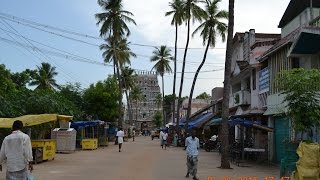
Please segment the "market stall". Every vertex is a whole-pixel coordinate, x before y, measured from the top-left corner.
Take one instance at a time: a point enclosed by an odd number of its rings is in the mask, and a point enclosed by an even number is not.
[[[8,129],[12,128],[13,121],[19,120],[23,122],[25,130],[27,127],[27,133],[31,138],[32,147],[33,151],[34,162],[37,163],[46,160],[52,160],[55,158],[57,146],[55,139],[50,139],[47,134],[50,134],[52,129],[56,126],[55,122],[59,121],[61,125],[61,123],[69,123],[70,120],[72,120],[72,116],[68,116],[55,114],[42,114],[38,115],[27,115],[14,118],[0,118],[0,128],[4,128]],[[36,136],[34,134],[37,129],[48,133],[44,134],[40,133]]]
[[[108,141],[107,134],[105,128],[105,121],[95,120],[93,121],[76,121],[72,123],[71,124],[71,128],[73,128],[77,130],[77,143],[78,147],[80,147],[84,150],[89,149],[87,150],[92,150],[97,149],[99,145],[108,145]]]

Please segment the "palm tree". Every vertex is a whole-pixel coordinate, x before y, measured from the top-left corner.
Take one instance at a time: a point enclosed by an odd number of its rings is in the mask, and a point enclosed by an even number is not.
[[[59,88],[59,86],[54,78],[54,77],[58,75],[58,74],[55,69],[57,69],[48,63],[42,62],[40,68],[38,65],[36,73],[34,73],[32,79],[33,79],[30,83],[31,86],[37,86],[36,89],[41,90],[54,90],[55,88]]]
[[[187,40],[184,52],[182,68],[180,84],[179,92],[179,96],[178,99],[181,99],[183,87],[184,77],[185,66],[186,62],[186,58],[189,44],[190,34],[190,22],[192,17],[194,22],[195,20],[199,20],[197,21],[201,22],[203,18],[206,18],[206,13],[202,8],[197,5],[199,2],[203,2],[200,0],[187,0],[185,7],[186,16],[185,16],[187,20]],[[181,106],[181,102],[179,101],[178,100],[177,110],[178,112]]]
[[[166,12],[165,16],[173,15],[172,22],[171,20],[171,25],[174,25],[175,27],[175,43],[174,62],[174,72],[173,89],[173,93],[174,99],[176,96],[175,90],[176,86],[176,80],[177,58],[177,50],[178,32],[178,26],[180,26],[183,22],[185,18],[185,14],[184,7],[185,4],[183,0],[174,0],[168,4],[170,6],[172,10],[168,12]],[[173,122],[175,122],[175,99],[173,102]],[[179,127],[179,117],[177,120],[177,127]]]
[[[120,89],[119,98],[119,111],[121,115],[118,122],[118,126],[122,126],[123,119],[122,112],[122,83],[120,75],[120,70],[121,64],[118,59],[119,57],[116,52],[117,47],[123,38],[125,36],[130,36],[130,31],[126,22],[136,24],[134,20],[130,16],[134,15],[130,12],[123,9],[122,0],[98,0],[98,4],[102,7],[105,12],[95,14],[97,21],[97,25],[102,24],[100,31],[100,37],[108,37],[110,44],[108,45],[114,49],[113,61],[115,69],[117,69],[117,73],[119,84],[119,91]]]
[[[158,110],[158,112],[162,103],[162,94],[160,93],[156,95],[155,102],[157,106]]]
[[[193,95],[193,93],[197,78],[200,71],[206,60],[207,54],[209,47],[210,46],[214,48],[216,43],[216,39],[218,35],[221,36],[223,42],[224,42],[226,38],[227,26],[224,22],[221,22],[221,20],[226,20],[228,17],[228,12],[223,10],[219,11],[218,7],[218,3],[222,1],[220,0],[205,0],[206,4],[205,7],[207,15],[207,19],[202,23],[200,25],[198,28],[196,28],[192,35],[194,36],[197,32],[201,31],[200,35],[202,36],[203,41],[203,45],[207,44],[206,47],[202,62],[201,63],[198,68],[194,76],[194,77],[190,93],[188,102],[188,106],[186,120],[186,125],[188,128],[188,124],[189,118],[191,114],[191,103]]]
[[[229,136],[228,122],[229,116],[229,100],[230,86],[231,64],[233,48],[232,45],[233,40],[234,20],[234,0],[229,0],[229,2],[228,29],[227,43],[226,56],[225,64],[224,83],[223,101],[222,110],[222,127],[220,135],[221,137],[222,145],[221,164],[221,168],[226,169],[230,169],[230,163],[228,159],[229,141],[228,142]]]
[[[124,83],[123,83],[125,91],[127,102],[128,107],[129,121],[130,126],[132,126],[133,121],[132,112],[132,107],[130,101],[131,101],[129,97],[128,92],[134,88],[135,87],[135,83],[134,78],[135,77],[134,70],[128,67],[124,67],[123,69],[122,67],[122,78]]]
[[[157,49],[153,51],[153,55],[150,60],[152,61],[150,62],[155,62],[157,63],[153,66],[152,70],[155,69],[158,75],[159,73],[162,79],[162,102],[164,102],[164,79],[163,77],[166,72],[171,73],[172,71],[171,67],[170,66],[170,60],[172,60],[172,57],[170,53],[172,51],[166,47],[168,46],[162,46],[159,48],[155,48]],[[165,125],[165,117],[164,108],[163,106],[163,111],[164,123]]]
[[[104,44],[100,45],[100,50],[105,50],[102,55],[106,63],[110,63],[112,60],[116,67],[118,79],[119,84],[120,92],[122,92],[122,88],[126,89],[126,80],[125,82],[124,76],[121,76],[123,69],[122,67],[127,64],[130,64],[130,57],[136,57],[136,56],[131,50],[129,47],[130,43],[125,39],[120,39],[120,41],[116,42],[114,37],[110,37],[106,39],[106,44]],[[130,122],[132,120],[130,102],[128,102],[128,106]],[[121,107],[122,101],[122,93],[121,93],[120,94],[119,101]],[[127,91],[125,91],[127,99],[128,101],[128,96]],[[119,124],[121,124],[123,120],[119,120]],[[122,111],[122,107],[121,109],[120,113]],[[121,102],[120,100],[121,97]]]

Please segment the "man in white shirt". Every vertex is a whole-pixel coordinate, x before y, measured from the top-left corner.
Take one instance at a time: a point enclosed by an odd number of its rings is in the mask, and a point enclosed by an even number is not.
[[[23,128],[23,124],[20,120],[16,120],[13,124],[12,128],[13,132],[5,138],[2,144],[0,152],[0,166],[6,160],[7,164],[7,168],[6,177],[7,180],[14,180],[18,179],[25,180],[28,178],[27,166],[30,171],[34,170],[33,169],[32,162],[33,161],[31,141],[28,135],[24,134],[21,130]]]
[[[188,178],[190,173],[192,175],[194,180],[199,180],[196,176],[197,172],[198,158],[198,154],[199,154],[198,150],[200,146],[199,143],[199,139],[196,137],[194,132],[192,132],[191,136],[187,137],[185,140],[185,149],[187,153],[187,166],[188,170],[186,176]]]
[[[160,142],[160,144],[163,150],[163,134],[164,134],[162,129],[161,128],[159,136]]]
[[[121,151],[122,144],[123,142],[124,132],[121,127],[117,133],[117,135],[116,135],[118,139],[119,151],[120,153]]]
[[[166,151],[167,143],[168,134],[165,130],[162,135],[163,144],[165,147],[165,149]],[[163,150],[163,145],[162,148]]]

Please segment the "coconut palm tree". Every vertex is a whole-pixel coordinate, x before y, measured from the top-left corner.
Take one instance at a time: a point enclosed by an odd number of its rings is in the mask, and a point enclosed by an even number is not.
[[[30,83],[31,86],[37,86],[36,89],[41,90],[54,90],[54,89],[59,87],[59,86],[54,78],[54,77],[58,75],[58,74],[55,69],[57,68],[52,66],[48,63],[42,62],[40,68],[38,65],[36,73],[34,73],[32,79],[33,79]]]
[[[130,12],[123,9],[123,5],[122,0],[98,0],[98,4],[103,8],[104,12],[95,14],[97,21],[97,25],[102,24],[100,31],[100,36],[105,38],[108,37],[110,41],[110,45],[114,50],[113,61],[115,69],[117,69],[117,73],[119,84],[119,91],[120,89],[119,98],[119,110],[120,114],[122,115],[122,83],[120,75],[120,70],[121,66],[119,60],[116,58],[120,57],[116,54],[116,47],[119,46],[119,42],[126,36],[130,36],[130,31],[126,23],[131,23],[136,24],[134,20],[130,17],[134,15]],[[123,116],[120,116],[118,123],[118,126],[122,126]]]
[[[188,124],[189,118],[191,114],[191,103],[194,89],[198,75],[206,60],[208,50],[210,46],[215,48],[216,40],[217,36],[221,36],[223,43],[226,39],[227,25],[223,22],[220,20],[226,20],[228,17],[228,12],[223,10],[219,11],[218,7],[218,3],[222,1],[220,0],[206,0],[205,11],[206,9],[207,17],[202,24],[201,22],[199,27],[196,28],[192,35],[194,36],[195,34],[199,32],[202,37],[204,46],[206,43],[206,48],[204,54],[203,59],[197,70],[195,74],[190,92],[188,103],[188,106],[186,120],[186,125],[188,128]]]
[[[104,44],[100,45],[100,50],[104,50],[103,54],[102,55],[104,59],[104,61],[108,63],[113,62],[116,66],[116,68],[118,79],[119,84],[120,92],[122,92],[122,89],[126,89],[126,82],[123,75],[122,77],[121,75],[123,71],[123,66],[127,64],[130,64],[130,57],[136,57],[136,56],[131,50],[129,47],[130,43],[125,39],[120,39],[119,41],[115,42],[113,41],[116,41],[114,37],[110,37],[106,39],[106,44]],[[128,102],[128,109],[130,121],[132,121],[131,110],[130,102]],[[121,98],[121,102],[119,97],[119,100],[120,104],[122,104],[122,93],[120,93]],[[126,90],[125,93],[128,101],[130,101],[128,97],[128,94]],[[121,109],[120,113],[122,111],[122,107]],[[123,121],[119,122],[120,123]]]
[[[221,168],[226,169],[230,169],[230,163],[228,159],[229,141],[228,143],[229,135],[228,123],[229,115],[229,99],[230,87],[231,65],[232,55],[233,49],[232,44],[233,40],[234,20],[234,0],[229,0],[229,7],[228,12],[229,10],[228,21],[228,32],[227,41],[226,58],[225,63],[224,84],[223,100],[222,111],[222,127],[221,132],[220,134],[222,143],[221,164]]]
[[[162,102],[164,102],[164,79],[163,77],[166,72],[171,73],[172,71],[171,67],[170,66],[170,61],[173,59],[170,53],[172,51],[166,47],[168,46],[161,46],[160,48],[156,48],[153,52],[153,54],[151,58],[150,57],[151,62],[155,62],[157,63],[153,66],[152,70],[155,69],[158,75],[159,73],[162,79]],[[164,106],[163,109],[163,117],[165,117],[164,109]],[[165,122],[165,118],[164,119],[164,124]]]
[[[201,22],[203,18],[206,18],[206,13],[201,7],[197,5],[200,2],[204,2],[201,0],[187,0],[186,5],[185,3],[185,8],[187,24],[187,39],[185,48],[184,52],[182,68],[180,84],[179,92],[179,96],[178,99],[181,99],[183,87],[184,79],[184,75],[186,60],[187,53],[189,44],[190,34],[190,22],[192,18],[194,23],[197,19],[197,21]],[[178,101],[177,110],[178,112],[181,106],[181,105],[180,101]]]
[[[182,0],[172,0],[169,4],[172,10],[167,12],[166,12],[165,16],[170,16],[170,15],[174,16],[172,18],[171,25],[174,25],[175,27],[175,43],[174,62],[174,72],[173,89],[173,93],[174,99],[176,96],[175,90],[176,88],[176,78],[177,60],[177,50],[178,32],[178,26],[180,26],[183,22],[185,18],[185,10],[184,12],[185,6],[185,2]],[[173,102],[173,123],[175,120],[175,99]],[[179,117],[177,120],[177,125],[179,128]]]
[[[130,126],[131,126],[133,122],[132,111],[131,101],[129,97],[128,92],[129,92],[135,87],[135,83],[134,79],[135,77],[134,70],[128,67],[124,67],[123,69],[122,67],[122,78],[126,96],[128,108],[129,118],[129,122]]]

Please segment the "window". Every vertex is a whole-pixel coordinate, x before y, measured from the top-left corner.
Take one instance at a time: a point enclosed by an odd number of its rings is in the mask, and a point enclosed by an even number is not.
[[[292,69],[297,68],[301,67],[300,66],[299,63],[299,59],[297,58],[292,58],[291,61],[292,65]]]
[[[146,116],[146,113],[143,113],[143,118],[147,117]]]
[[[256,88],[256,69],[253,69],[252,72],[252,89],[255,90]]]

